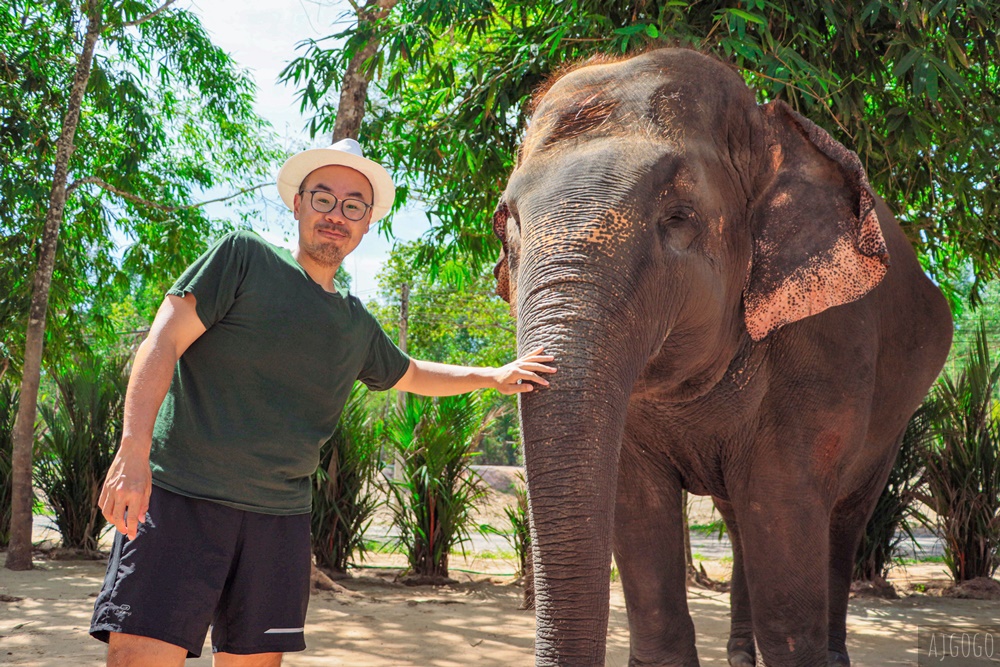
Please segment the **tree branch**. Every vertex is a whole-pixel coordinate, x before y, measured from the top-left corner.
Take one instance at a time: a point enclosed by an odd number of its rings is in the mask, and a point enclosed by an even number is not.
[[[78,187],[85,184],[94,184],[125,199],[138,204],[166,212],[173,212],[198,208],[210,204],[228,200],[249,192],[274,184],[270,182],[262,183],[242,189],[229,195],[185,206],[169,206],[148,200],[113,186],[99,178],[91,176],[73,182],[67,189],[67,196]]]
[[[121,28],[136,26],[149,20],[167,9],[178,0],[167,0],[163,5],[148,14],[133,21],[126,22],[120,25]]]

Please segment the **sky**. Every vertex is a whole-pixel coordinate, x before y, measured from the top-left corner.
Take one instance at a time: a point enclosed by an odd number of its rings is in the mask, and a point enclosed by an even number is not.
[[[198,16],[215,44],[225,50],[242,67],[249,70],[258,88],[256,108],[259,114],[271,122],[282,146],[293,149],[320,147],[330,145],[329,135],[312,141],[305,130],[307,116],[300,115],[294,87],[278,83],[279,72],[300,53],[294,47],[307,38],[320,38],[340,31],[349,24],[351,8],[345,0],[190,0],[186,6]],[[379,234],[374,226],[355,252],[345,259],[344,267],[352,276],[351,292],[368,301],[376,292],[375,276],[388,255],[393,243]],[[254,228],[273,243],[290,248],[296,237],[294,217],[280,203],[276,187],[271,186],[262,191],[263,197],[278,205],[261,206],[258,222],[253,222]],[[396,213],[393,222],[393,230],[399,240],[412,240],[421,236],[428,226],[424,212],[417,208]],[[222,205],[209,211],[214,215],[226,215],[227,209]]]

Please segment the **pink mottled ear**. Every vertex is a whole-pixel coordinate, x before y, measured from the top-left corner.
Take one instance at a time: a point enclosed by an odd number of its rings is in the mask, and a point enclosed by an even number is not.
[[[779,101],[762,107],[770,133],[770,175],[754,209],[752,265],[744,291],[745,322],[752,339],[759,340],[784,325],[861,298],[882,280],[889,264],[888,252],[875,210],[875,198],[857,155],[829,136],[827,132]]]
[[[493,216],[493,230],[495,234],[501,241],[502,249],[493,272],[497,281],[496,294],[510,304],[510,280],[507,256],[506,224],[509,216],[509,211],[506,203],[502,203],[497,206]]]

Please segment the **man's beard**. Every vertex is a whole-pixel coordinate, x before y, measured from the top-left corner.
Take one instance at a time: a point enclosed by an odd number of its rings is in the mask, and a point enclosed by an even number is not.
[[[346,254],[343,249],[336,245],[331,243],[314,242],[307,244],[301,246],[303,251],[312,259],[319,264],[332,267],[339,266],[342,262]]]

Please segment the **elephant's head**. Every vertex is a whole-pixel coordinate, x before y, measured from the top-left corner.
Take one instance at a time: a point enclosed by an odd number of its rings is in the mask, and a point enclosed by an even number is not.
[[[799,319],[863,296],[881,280],[889,260],[874,209],[874,198],[857,157],[780,101],[760,106],[740,77],[723,64],[692,51],[668,49],[618,62],[587,64],[558,79],[538,101],[512,175],[494,218],[494,228],[504,245],[496,270],[498,289],[518,319],[518,345],[523,352],[541,345],[557,357],[558,371],[549,389],[522,395],[522,421],[535,530],[538,625],[536,652],[540,663],[603,664],[612,517],[618,454],[629,396],[654,391],[661,400],[686,401],[708,392],[723,376],[740,349]]]

